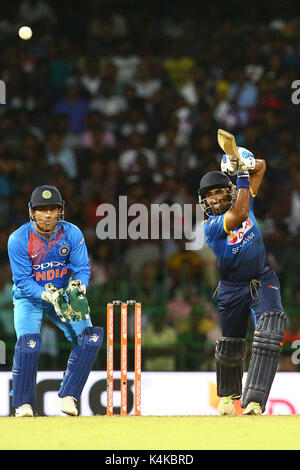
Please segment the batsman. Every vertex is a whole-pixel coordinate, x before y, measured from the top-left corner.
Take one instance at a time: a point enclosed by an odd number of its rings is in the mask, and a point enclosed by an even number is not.
[[[283,341],[287,320],[282,304],[278,277],[268,264],[263,238],[254,214],[253,204],[264,176],[266,165],[264,160],[255,158],[251,152],[241,147],[237,148],[234,136],[223,130],[218,130],[218,141],[225,153],[222,158],[220,171],[211,171],[201,178],[198,194],[200,203],[205,213],[204,230],[207,244],[217,256],[220,280],[216,292],[216,298],[219,309],[222,336],[216,342],[215,356],[216,360],[217,394],[221,398],[218,407],[220,415],[235,415],[234,400],[242,398],[241,403],[244,415],[261,415],[265,410],[266,404],[276,372]],[[247,353],[246,340],[249,317],[254,322],[254,332],[251,355],[244,389],[242,388],[243,362]],[[237,177],[235,186],[228,175]]]
[[[62,331],[68,340],[74,343],[57,398],[60,411],[71,416],[78,416],[76,402],[80,397],[84,386],[98,354],[103,338],[103,328],[92,325],[86,291],[90,276],[90,268],[86,244],[81,230],[76,226],[64,220],[64,202],[57,187],[45,185],[35,188],[29,202],[29,220],[10,235],[8,242],[8,251],[13,278],[14,323],[17,339],[14,352],[12,376],[13,380],[12,401],[16,417],[33,417],[38,360],[41,346],[41,328],[44,314]]]

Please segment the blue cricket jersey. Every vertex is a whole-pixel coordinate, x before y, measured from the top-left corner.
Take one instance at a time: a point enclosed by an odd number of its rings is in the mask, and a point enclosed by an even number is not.
[[[80,280],[87,288],[90,276],[90,267],[86,244],[81,230],[76,226],[68,222],[63,221],[49,239],[45,238],[38,233],[31,222],[26,223],[10,235],[8,242],[8,253],[14,282],[13,295],[19,297],[29,297],[40,301],[45,284],[51,282],[56,288],[66,288],[73,274],[74,279]]]
[[[225,214],[218,216],[210,216],[204,223],[204,229],[207,245],[212,249],[218,260],[218,269],[221,280],[236,282],[244,282],[259,278],[270,270],[267,260],[266,252],[261,232],[255,217],[253,209],[253,197],[250,193],[250,205],[249,216],[247,220],[233,230],[229,232],[226,227],[226,221]]]

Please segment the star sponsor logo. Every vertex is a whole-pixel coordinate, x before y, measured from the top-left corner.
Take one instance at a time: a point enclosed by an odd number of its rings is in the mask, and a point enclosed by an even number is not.
[[[235,247],[232,248],[232,252],[233,254],[237,254],[242,247],[252,240],[255,236],[255,235],[252,231],[248,236],[244,237],[241,243]]]
[[[236,230],[231,231],[228,236],[227,239],[227,244],[229,245],[233,245],[238,243],[242,241],[244,236],[253,226],[253,224],[250,219],[247,219],[247,220],[243,222],[242,227]]]

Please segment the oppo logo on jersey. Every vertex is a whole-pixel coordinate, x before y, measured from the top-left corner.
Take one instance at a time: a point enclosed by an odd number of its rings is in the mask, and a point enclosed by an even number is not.
[[[42,270],[50,268],[54,268],[65,265],[65,261],[53,261],[42,264],[38,265],[33,265],[33,269],[35,270],[42,269]]]
[[[242,227],[237,230],[231,231],[228,236],[227,239],[228,244],[232,245],[235,244],[239,243],[243,238],[246,232],[251,229],[253,225],[249,218],[244,223],[243,221]]]
[[[47,271],[39,272],[35,272],[35,277],[36,281],[50,281],[56,278],[60,278],[67,274],[67,269],[66,267],[60,268],[65,265],[65,261],[60,262],[58,261],[52,261],[50,262],[39,265],[33,265],[33,269],[36,270],[40,269],[42,270],[46,270],[47,268]],[[56,268],[54,269],[48,269],[50,268]]]

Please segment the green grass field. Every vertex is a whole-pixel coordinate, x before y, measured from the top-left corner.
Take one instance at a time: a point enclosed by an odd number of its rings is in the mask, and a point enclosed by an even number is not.
[[[6,417],[0,418],[0,450],[63,450],[82,449],[89,450],[93,449],[118,450],[217,450],[227,449],[236,450],[258,449],[299,450],[300,446],[299,430],[300,426],[300,416],[249,416],[226,417],[216,416],[144,417],[97,416],[72,418],[68,417],[48,417],[20,418]]]

